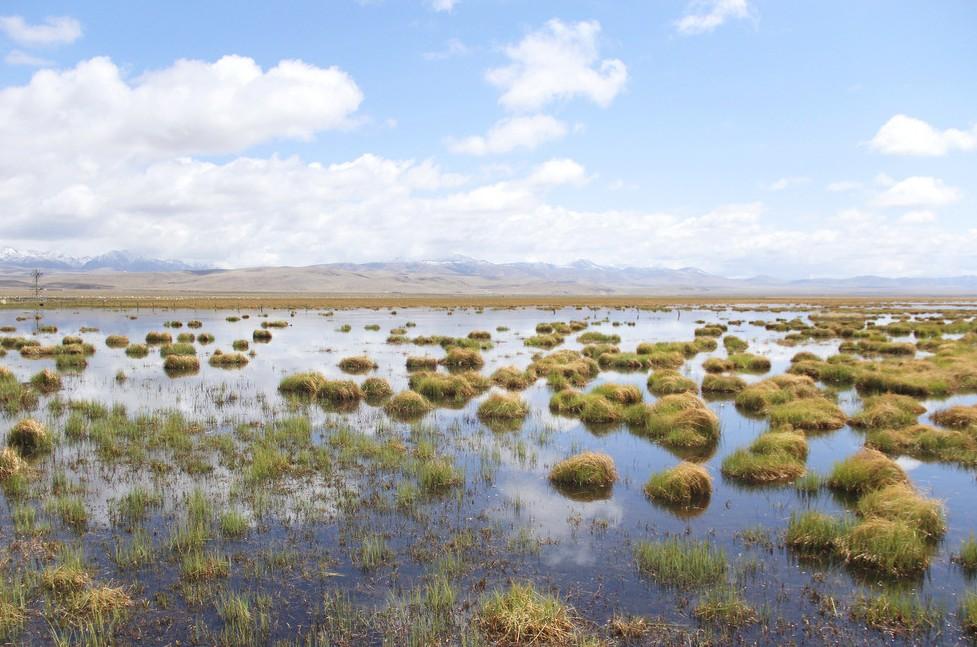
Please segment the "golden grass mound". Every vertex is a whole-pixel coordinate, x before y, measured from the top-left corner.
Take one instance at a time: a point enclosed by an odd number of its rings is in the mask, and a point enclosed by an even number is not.
[[[462,348],[451,348],[439,363],[449,368],[460,369],[479,369],[484,365],[484,361],[480,353],[476,349]]]
[[[52,393],[62,388],[62,380],[59,374],[49,369],[44,369],[31,377],[30,383],[34,388],[43,393]]]
[[[165,357],[164,366],[164,370],[168,373],[178,374],[183,373],[193,373],[199,370],[200,364],[199,359],[194,355],[169,355]]]
[[[719,440],[719,418],[696,395],[689,393],[665,395],[653,404],[639,404],[629,407],[625,412],[625,421],[633,428],[668,447],[677,448],[702,448],[712,445]]]
[[[282,394],[304,396],[314,398],[324,386],[327,380],[320,372],[303,372],[287,376],[280,381],[278,389]]]
[[[535,381],[535,376],[514,366],[508,366],[497,369],[490,377],[492,383],[508,390],[516,391],[525,389]]]
[[[106,337],[105,342],[106,346],[110,348],[124,348],[129,345],[129,341],[128,337],[121,335],[110,335]]]
[[[857,513],[864,518],[881,518],[904,523],[915,528],[927,538],[934,540],[943,536],[947,528],[943,507],[939,501],[922,497],[909,483],[895,483],[895,484],[870,492],[861,498],[857,505]]]
[[[515,394],[502,394],[494,393],[487,398],[479,405],[477,413],[478,417],[483,420],[520,420],[526,417],[529,411],[529,406],[521,397]]]
[[[577,630],[573,610],[555,597],[539,592],[529,583],[522,584],[514,583],[506,592],[495,591],[484,600],[478,613],[478,623],[481,630],[495,645],[547,645],[551,646],[572,644]]]
[[[19,421],[10,430],[7,437],[7,445],[17,450],[21,456],[28,457],[49,451],[52,447],[52,441],[50,435],[44,425],[33,419],[28,418]]]
[[[27,465],[22,458],[10,447],[4,447],[0,452],[0,482],[4,481],[11,476],[21,471]]]
[[[368,357],[363,356],[344,357],[339,363],[339,368],[345,372],[355,374],[368,372],[377,368],[377,364]]]
[[[787,426],[808,431],[828,431],[843,428],[847,421],[847,417],[844,413],[834,402],[822,397],[812,397],[792,401],[770,407],[769,412],[771,424],[775,426]]]
[[[918,416],[925,412],[926,408],[916,400],[906,395],[888,393],[865,398],[863,409],[852,417],[848,422],[854,427],[867,429],[902,428],[916,424]]]
[[[965,429],[977,427],[977,406],[954,406],[949,408],[937,411],[932,416],[933,422],[939,425],[953,429]]]
[[[549,480],[555,484],[578,489],[586,489],[590,488],[599,489],[609,488],[619,478],[612,458],[606,454],[588,451],[570,457],[561,461],[552,467],[549,474]]]
[[[560,388],[565,385],[579,387],[584,386],[600,374],[600,369],[596,361],[573,350],[564,350],[545,354],[534,355],[529,370],[533,375],[544,377],[552,384]]]
[[[843,492],[860,495],[898,483],[904,483],[908,481],[906,474],[896,463],[881,452],[870,448],[863,448],[846,460],[836,463],[828,480],[828,485],[833,489]]]
[[[768,412],[771,407],[800,399],[822,397],[822,395],[811,378],[801,375],[783,374],[749,385],[737,395],[735,402],[737,407],[749,412],[764,414]]]
[[[433,406],[423,395],[411,390],[407,390],[394,395],[386,404],[384,408],[386,412],[392,416],[400,418],[407,418],[418,417],[432,410]]]
[[[594,388],[590,393],[592,395],[598,395],[603,397],[612,402],[623,405],[628,405],[637,403],[642,401],[642,394],[640,389],[636,385],[606,383]]]
[[[682,375],[676,371],[668,369],[661,369],[656,371],[648,378],[647,383],[648,388],[651,393],[657,395],[664,395],[690,392],[692,393],[698,393],[698,386],[695,381]]]
[[[361,386],[367,400],[374,402],[383,400],[391,396],[393,392],[389,384],[386,379],[378,377],[370,377],[365,380]]]
[[[712,490],[712,479],[705,467],[689,462],[683,462],[676,466],[652,475],[644,486],[644,492],[649,498],[658,503],[669,506],[692,507],[701,508],[708,504]]]
[[[230,353],[225,353],[218,349],[211,356],[208,361],[211,366],[222,368],[241,368],[249,363],[248,357],[241,353],[236,352]]]

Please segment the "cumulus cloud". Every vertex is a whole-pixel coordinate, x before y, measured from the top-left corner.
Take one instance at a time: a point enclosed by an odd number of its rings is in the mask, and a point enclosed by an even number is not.
[[[38,70],[27,85],[0,89],[0,168],[12,169],[28,162],[46,166],[69,157],[81,163],[113,163],[130,158],[158,159],[172,156],[233,153],[276,138],[310,139],[317,131],[347,127],[363,96],[355,82],[344,72],[336,67],[323,68],[289,59],[265,71],[250,58],[228,55],[214,62],[182,60],[167,68],[150,72],[129,81],[109,58],[93,58],[64,71]]]
[[[21,50],[12,50],[4,57],[4,62],[10,65],[14,65],[36,67],[45,67],[53,65],[53,61],[27,53]]]
[[[599,48],[600,24],[596,21],[569,23],[554,19],[549,21],[539,30],[530,33],[517,43],[506,46],[503,51],[510,60],[509,65],[488,70],[486,79],[502,91],[499,101],[504,108],[514,111],[536,111],[553,101],[582,97],[604,107],[608,106],[625,86],[628,78],[627,66],[619,59],[600,59]]]
[[[459,0],[428,0],[427,3],[432,10],[438,12],[451,12],[458,3]]]
[[[750,17],[751,10],[747,0],[695,0],[689,4],[686,14],[676,21],[675,26],[680,33],[688,35],[693,35],[711,32],[731,19],[742,19]]]
[[[57,17],[49,17],[39,24],[29,24],[20,16],[0,16],[0,31],[16,43],[26,46],[45,46],[71,43],[78,39],[82,34],[81,24],[75,19],[67,16]]]
[[[870,142],[870,146],[875,150],[885,154],[896,155],[931,156],[942,156],[952,151],[972,151],[977,149],[977,125],[968,131],[951,128],[942,131],[919,119],[902,114],[898,114],[889,119],[879,130]]]
[[[514,117],[496,122],[484,136],[478,135],[448,140],[448,147],[452,152],[479,156],[511,152],[516,149],[533,150],[543,143],[564,137],[567,132],[566,124],[548,115],[535,115]]]
[[[935,207],[948,205],[957,202],[961,196],[958,188],[947,185],[940,178],[921,176],[912,176],[892,184],[876,198],[876,203],[883,207]]]

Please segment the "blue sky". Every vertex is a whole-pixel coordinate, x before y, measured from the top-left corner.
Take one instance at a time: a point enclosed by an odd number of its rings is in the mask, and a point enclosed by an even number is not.
[[[977,2],[792,2],[753,0],[622,2],[519,2],[512,0],[338,0],[288,3],[0,3],[0,245],[85,255],[123,247],[145,254],[227,266],[437,258],[460,254],[496,261],[535,260],[563,263],[579,258],[615,265],[694,267],[727,275],[832,276],[860,274],[919,275],[977,273]]]

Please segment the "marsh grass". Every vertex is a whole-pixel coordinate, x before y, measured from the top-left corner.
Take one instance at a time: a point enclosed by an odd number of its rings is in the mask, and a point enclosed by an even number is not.
[[[850,611],[852,618],[863,622],[873,628],[896,634],[927,632],[938,627],[944,616],[944,610],[930,602],[924,602],[916,595],[898,591],[887,591],[871,597],[860,595],[853,601]]]
[[[368,372],[377,368],[377,364],[367,356],[353,356],[343,358],[338,365],[342,371],[353,374],[360,374]]]
[[[605,490],[610,488],[619,477],[612,458],[606,454],[588,451],[572,456],[557,463],[552,467],[549,473],[549,478],[551,482],[557,485],[569,488],[583,490]]]
[[[382,402],[393,395],[392,389],[389,383],[386,379],[379,377],[371,377],[364,380],[361,386],[361,388],[367,401],[374,405]]]
[[[865,519],[879,518],[903,523],[915,529],[925,538],[932,541],[941,538],[947,530],[947,526],[943,507],[939,501],[926,498],[917,493],[908,483],[895,483],[886,487],[868,492],[858,502],[856,512]]]
[[[634,548],[634,557],[640,572],[655,579],[659,584],[667,587],[698,588],[719,583],[724,580],[728,569],[727,560],[725,553],[706,542],[698,542],[674,538],[658,542],[638,541]]]
[[[966,591],[963,596],[960,603],[959,614],[960,622],[963,629],[972,636],[977,634],[977,592],[971,591]]]
[[[268,343],[272,340],[273,336],[271,331],[266,329],[255,329],[252,334],[252,341],[259,343]]]
[[[129,344],[129,337],[122,335],[110,335],[105,338],[105,345],[110,348],[126,348]]]
[[[707,507],[712,493],[712,479],[707,470],[702,466],[687,462],[683,462],[673,467],[652,475],[644,486],[644,492],[650,499],[662,505],[701,509]]]
[[[669,448],[703,448],[715,445],[719,437],[719,418],[697,396],[689,393],[662,396],[655,404],[637,404],[625,409],[624,418],[628,425]]]
[[[9,430],[7,437],[7,445],[16,450],[24,457],[30,457],[45,453],[50,452],[53,446],[51,436],[46,427],[36,420],[28,418],[19,421]]]
[[[917,423],[918,416],[925,412],[926,408],[917,401],[909,396],[894,394],[885,394],[866,398],[862,409],[849,420],[849,424],[857,428],[872,429],[888,429],[908,427]]]
[[[466,348],[451,348],[438,363],[452,369],[480,369],[484,365],[484,361],[481,355],[477,350]]]
[[[513,366],[501,367],[491,374],[490,380],[496,385],[511,391],[519,391],[527,388],[537,379],[529,371],[525,371]]]
[[[847,422],[847,417],[844,413],[834,402],[822,397],[806,398],[772,406],[769,411],[770,421],[773,426],[788,426],[807,431],[829,431],[842,428]]]
[[[209,365],[219,368],[223,368],[227,369],[244,367],[250,362],[246,355],[237,352],[225,353],[218,349],[210,356],[208,361]]]
[[[479,406],[477,412],[478,417],[484,421],[503,420],[522,420],[529,414],[529,406],[524,399],[515,394],[504,394],[494,393],[484,400]]]
[[[676,371],[667,369],[660,369],[651,374],[647,381],[647,387],[652,394],[659,395],[664,395],[690,392],[692,393],[698,393],[698,386],[695,381],[682,375]]]
[[[830,488],[846,493],[860,495],[895,484],[907,482],[907,478],[905,473],[897,464],[882,453],[873,449],[863,448],[854,455],[843,461],[836,463],[827,482]]]
[[[977,573],[977,538],[972,532],[968,538],[962,541],[959,550],[953,557],[953,561],[959,565],[966,573],[971,574]]]
[[[574,611],[557,597],[537,591],[531,583],[514,583],[505,591],[494,591],[483,600],[478,611],[478,623],[482,632],[496,644],[509,645],[567,645],[572,643],[577,632],[577,621]]]
[[[785,542],[787,546],[801,553],[809,555],[818,555],[827,557],[835,555],[840,551],[844,541],[854,524],[850,519],[832,516],[816,511],[808,511],[801,513],[792,513],[789,520],[785,538]]]
[[[735,370],[742,372],[757,373],[765,373],[771,369],[771,363],[768,358],[758,355],[747,353],[731,353],[728,357],[729,362],[731,362]]]
[[[31,386],[41,393],[49,394],[62,389],[62,379],[59,374],[49,369],[43,369],[31,377],[30,382]]]
[[[709,590],[701,596],[693,611],[693,615],[700,621],[729,628],[735,628],[754,623],[758,621],[759,617],[756,612],[746,601],[738,590],[728,586],[721,586]]]
[[[149,353],[149,347],[145,344],[131,344],[126,347],[125,352],[127,356],[138,359],[147,357]]]
[[[384,408],[387,413],[393,417],[400,419],[412,419],[419,418],[433,409],[433,405],[422,395],[412,390],[407,390],[394,395],[386,404]]]
[[[877,517],[872,517],[856,525],[842,541],[842,551],[849,564],[886,576],[898,578],[919,575],[930,565],[931,549],[927,544],[923,533],[905,523]]]
[[[437,368],[438,362],[437,358],[429,356],[408,356],[406,360],[406,369],[409,371],[435,371]]]
[[[160,356],[165,358],[171,356],[196,356],[196,349],[192,343],[177,342],[164,344],[159,349]]]
[[[163,366],[165,373],[173,376],[194,374],[199,371],[200,365],[199,359],[194,355],[168,355],[165,359]]]
[[[804,474],[808,447],[806,438],[801,434],[791,431],[778,430],[762,434],[746,449],[736,450],[725,458],[722,465],[723,476],[747,483],[756,484],[784,483],[796,480]]]

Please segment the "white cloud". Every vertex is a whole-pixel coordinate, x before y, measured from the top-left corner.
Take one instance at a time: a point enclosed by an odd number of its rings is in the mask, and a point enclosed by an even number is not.
[[[548,115],[535,115],[508,118],[498,122],[483,136],[479,135],[448,141],[448,148],[453,152],[480,156],[488,154],[497,154],[510,152],[518,148],[532,150],[543,143],[564,137],[567,132],[566,124]]]
[[[782,191],[788,188],[809,183],[811,178],[800,176],[792,176],[778,179],[770,184],[767,188],[769,191],[776,192]]]
[[[826,187],[826,190],[833,193],[853,191],[862,188],[862,183],[855,181],[837,181],[829,183]]]
[[[876,198],[876,204],[883,207],[934,207],[947,205],[958,201],[960,197],[960,192],[958,188],[947,185],[939,178],[922,176],[912,176],[893,184],[885,191]]]
[[[0,31],[13,41],[25,46],[41,46],[72,43],[82,35],[82,29],[80,24],[76,19],[69,17],[47,17],[42,24],[29,24],[20,16],[0,16]]]
[[[470,53],[470,49],[459,38],[450,38],[445,44],[443,49],[435,51],[425,52],[422,56],[427,60],[444,60],[466,55]]]
[[[952,151],[971,151],[977,149],[977,125],[968,132],[952,128],[941,131],[935,128],[925,121],[902,114],[898,114],[889,119],[879,130],[870,142],[870,146],[875,150],[889,155],[942,156]]]
[[[20,50],[12,50],[4,57],[4,62],[10,65],[15,65],[37,67],[46,67],[54,65],[53,61],[36,56]]]
[[[686,14],[675,23],[676,29],[683,34],[692,35],[710,32],[716,29],[730,19],[742,19],[750,17],[751,11],[747,0],[695,0],[689,4]]]
[[[0,89],[0,171],[9,172],[33,163],[42,169],[67,157],[81,164],[116,164],[128,158],[159,159],[182,155],[233,153],[276,138],[310,139],[318,131],[347,127],[363,96],[349,75],[335,67],[321,68],[298,61],[283,61],[265,72],[250,58],[227,56],[213,63],[183,59],[167,68],[150,72],[129,81],[109,58],[94,58],[65,71],[43,70],[36,72],[27,85]]]
[[[927,210],[917,210],[908,212],[901,216],[900,221],[906,223],[928,223],[936,221],[937,216],[935,212]]]
[[[488,81],[503,91],[499,101],[506,109],[516,111],[536,111],[552,101],[583,97],[603,107],[608,106],[623,88],[628,78],[627,68],[620,59],[600,59],[598,43],[601,26],[596,20],[568,24],[556,19],[548,21],[540,30],[528,34],[519,42],[505,47],[504,52],[511,61],[509,65],[489,70],[486,75]]]
[[[431,9],[437,12],[451,12],[458,3],[459,0],[428,0],[427,3]]]
[[[528,181],[531,185],[542,186],[553,186],[567,184],[581,184],[586,181],[586,172],[583,166],[571,159],[554,159],[547,161],[540,165],[530,174]]]

